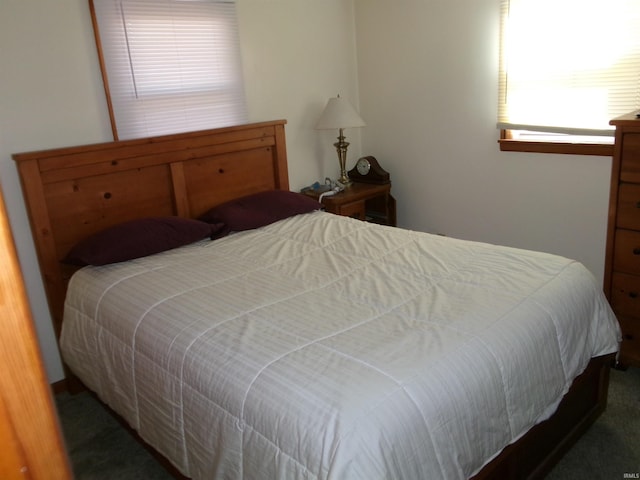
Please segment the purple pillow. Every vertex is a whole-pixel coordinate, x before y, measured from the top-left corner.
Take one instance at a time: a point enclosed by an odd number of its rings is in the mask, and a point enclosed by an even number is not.
[[[311,212],[322,208],[322,204],[309,196],[294,192],[282,190],[270,190],[239,198],[214,207],[200,217],[198,219],[213,224],[220,223],[225,224],[225,233],[233,231],[240,231],[257,228],[299,214]]]
[[[213,225],[199,220],[177,217],[150,217],[125,222],[108,228],[89,237],[75,245],[62,261],[66,263],[80,266],[91,265],[104,265],[133,259],[157,253],[198,241],[206,237],[213,238],[223,225]]]

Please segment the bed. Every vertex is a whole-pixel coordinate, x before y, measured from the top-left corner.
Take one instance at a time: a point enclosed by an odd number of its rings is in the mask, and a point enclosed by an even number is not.
[[[619,326],[592,275],[579,263],[556,256],[408,231],[328,214],[311,205],[298,211],[299,195],[289,193],[283,120],[198,132],[13,155],[18,165],[50,307],[66,368],[110,407],[185,478],[540,478],[606,407],[608,373],[620,341]],[[127,260],[80,268],[69,259],[88,238],[151,218],[176,218],[211,226],[181,246]],[[239,214],[211,216],[209,212],[235,212],[249,200],[251,220],[275,209],[283,215],[243,227],[233,225]],[[120,229],[109,245],[133,235]]]

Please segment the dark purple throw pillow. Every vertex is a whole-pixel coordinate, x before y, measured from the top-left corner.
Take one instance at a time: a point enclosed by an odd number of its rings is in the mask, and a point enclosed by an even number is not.
[[[214,207],[198,218],[209,223],[223,223],[225,227],[224,232],[239,231],[258,228],[295,215],[310,212],[322,208],[322,204],[307,195],[283,190],[270,190],[236,199]]]
[[[75,245],[62,261],[66,263],[80,266],[91,265],[104,265],[133,259],[157,253],[198,241],[206,237],[213,238],[223,226],[219,224],[215,225],[196,220],[179,217],[150,217],[125,222],[106,229],[91,236]]]

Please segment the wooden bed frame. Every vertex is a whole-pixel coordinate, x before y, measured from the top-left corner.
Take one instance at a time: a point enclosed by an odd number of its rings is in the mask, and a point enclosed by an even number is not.
[[[233,127],[142,139],[88,145],[12,155],[18,167],[42,275],[56,335],[60,334],[67,283],[76,268],[60,263],[71,247],[91,234],[124,221],[151,216],[175,215],[194,219],[211,207],[234,198],[271,189],[289,190],[284,119]],[[584,373],[577,378],[554,416],[531,430],[516,443],[508,447],[474,478],[478,479],[541,478],[606,407],[609,373],[614,357],[610,356],[594,358]]]

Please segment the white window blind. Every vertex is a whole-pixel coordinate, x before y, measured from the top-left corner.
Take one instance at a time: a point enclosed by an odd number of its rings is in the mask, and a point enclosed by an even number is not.
[[[640,107],[640,0],[503,0],[502,9],[498,128],[583,136],[613,136],[613,128],[607,124],[611,119]]]
[[[231,1],[199,0],[92,0],[108,88],[113,118],[117,129],[117,139],[128,139],[240,124],[247,121],[235,4]]]

